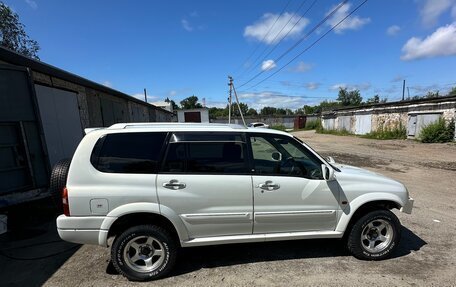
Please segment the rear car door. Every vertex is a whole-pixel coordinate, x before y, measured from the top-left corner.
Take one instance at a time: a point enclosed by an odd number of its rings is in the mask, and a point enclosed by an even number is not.
[[[171,135],[160,173],[157,178],[157,188],[160,204],[175,211],[186,226],[191,238],[231,235],[243,235],[252,233],[253,202],[251,177],[248,168],[248,161],[246,140],[244,135],[240,133],[200,133],[194,132],[190,133],[182,132]]]
[[[296,232],[309,231],[327,231],[335,229],[339,193],[338,189],[331,186],[322,178],[321,166],[322,162],[302,144],[291,137],[273,134],[266,134],[256,133],[249,136],[252,157],[254,174],[252,178],[254,190],[254,233]]]

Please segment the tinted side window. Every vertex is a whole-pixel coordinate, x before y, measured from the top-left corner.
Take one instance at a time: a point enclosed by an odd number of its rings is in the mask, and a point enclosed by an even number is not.
[[[110,173],[135,173],[140,174],[157,173],[159,159],[161,150],[166,137],[166,133],[123,133],[121,134],[109,134],[99,140],[92,153],[91,161],[93,166],[100,171]]]
[[[248,161],[246,144],[243,136],[239,134],[229,133],[176,133],[171,136],[169,145],[162,171],[172,173],[188,172],[189,173],[212,174],[241,174],[248,173]]]
[[[188,144],[188,172],[197,173],[237,174],[246,173],[248,169],[245,153],[245,144],[238,142],[215,142],[203,143],[193,142]]]
[[[298,176],[313,179],[322,179],[321,172],[320,161],[300,144],[291,138],[285,137],[277,137],[273,135],[252,135],[250,139],[253,157],[255,172],[259,174],[281,175],[290,176]],[[273,153],[277,158],[277,154],[280,155],[279,159],[274,159]]]

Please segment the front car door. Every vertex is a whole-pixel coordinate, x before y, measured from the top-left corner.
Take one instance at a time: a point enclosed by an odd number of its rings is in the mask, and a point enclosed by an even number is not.
[[[238,133],[199,133],[195,132],[189,133],[182,132],[172,134],[170,139],[161,170],[157,178],[157,188],[160,204],[175,211],[184,223],[191,238],[196,238],[229,235],[243,235],[252,234],[253,220],[253,202],[251,177],[249,173],[246,139],[244,134]]]
[[[249,143],[251,150],[252,162],[254,175],[252,176],[254,191],[254,233],[298,232],[309,231],[329,231],[335,229],[336,219],[336,210],[338,209],[339,189],[328,186],[328,182],[323,179],[321,169],[321,160],[299,142],[291,137],[273,134],[254,133],[249,135]]]

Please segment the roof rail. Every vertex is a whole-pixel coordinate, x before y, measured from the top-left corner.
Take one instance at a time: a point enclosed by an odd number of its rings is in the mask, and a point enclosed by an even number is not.
[[[139,128],[160,128],[165,127],[184,128],[207,127],[211,128],[212,127],[228,128],[235,129],[247,129],[244,126],[236,124],[211,123],[190,123],[168,122],[143,122],[139,123],[118,123],[110,126],[108,129],[116,129]]]

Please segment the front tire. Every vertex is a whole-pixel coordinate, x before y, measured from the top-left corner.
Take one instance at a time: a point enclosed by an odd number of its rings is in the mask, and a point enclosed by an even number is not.
[[[351,254],[355,257],[362,260],[381,260],[389,257],[396,247],[398,246],[401,235],[401,225],[399,220],[390,210],[377,210],[368,213],[356,221],[352,228],[348,237],[347,246]]]
[[[128,229],[115,239],[114,243],[111,250],[111,256],[112,262],[117,271],[129,280],[136,281],[147,281],[162,278],[172,269],[175,264],[177,253],[177,245],[168,231],[160,227],[152,225],[139,225]]]

